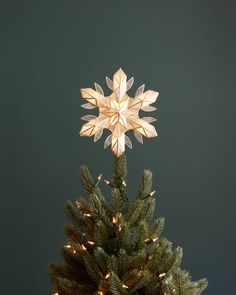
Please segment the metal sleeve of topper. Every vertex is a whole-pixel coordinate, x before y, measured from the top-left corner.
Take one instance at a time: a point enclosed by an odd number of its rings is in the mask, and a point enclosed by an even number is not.
[[[130,130],[134,130],[134,134],[137,140],[141,143],[143,143],[143,136],[148,138],[157,136],[158,135],[153,125],[149,124],[157,120],[152,117],[147,117],[139,118],[139,110],[150,112],[156,110],[156,107],[151,106],[156,100],[159,94],[158,92],[150,90],[144,91],[144,84],[139,87],[136,92],[134,98],[129,97],[127,93],[133,85],[134,79],[132,76],[127,82],[127,76],[121,68],[113,75],[113,80],[107,77],[106,78],[107,87],[113,92],[109,95],[105,97],[102,87],[96,83],[94,83],[95,89],[89,88],[81,88],[81,96],[88,102],[80,106],[85,109],[90,109],[99,108],[99,116],[89,115],[84,116],[80,119],[87,121],[82,127],[80,131],[80,135],[89,137],[94,136],[94,142],[96,142],[102,135],[104,129],[110,130],[111,134],[105,139],[104,148],[106,148],[110,145],[113,152],[117,157],[124,153],[126,144],[130,148],[132,148],[132,144],[130,138],[125,133]]]

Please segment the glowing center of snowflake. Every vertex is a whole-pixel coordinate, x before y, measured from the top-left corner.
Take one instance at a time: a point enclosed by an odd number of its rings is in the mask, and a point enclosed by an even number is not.
[[[128,119],[133,115],[137,115],[139,110],[135,109],[130,109],[129,106],[131,100],[128,96],[127,94],[123,99],[123,101],[119,102],[118,101],[111,98],[109,108],[101,108],[101,113],[106,116],[110,118],[109,122],[110,126],[111,127],[119,123],[127,130],[128,128],[128,124],[127,119]]]

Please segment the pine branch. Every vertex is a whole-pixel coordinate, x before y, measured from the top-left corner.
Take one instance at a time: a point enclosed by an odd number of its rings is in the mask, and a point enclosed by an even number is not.
[[[149,170],[144,170],[140,186],[138,194],[138,198],[142,199],[149,195],[152,189],[152,172]]]

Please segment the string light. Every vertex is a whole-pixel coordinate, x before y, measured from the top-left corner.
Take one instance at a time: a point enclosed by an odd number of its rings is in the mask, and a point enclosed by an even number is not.
[[[102,174],[100,174],[97,178],[97,180],[95,184],[94,183],[94,187],[96,187],[100,181],[102,177]]]
[[[148,194],[152,197],[156,192],[155,190],[149,193],[151,194]]]
[[[98,291],[97,293],[98,295],[102,295],[105,294],[101,291]]]
[[[59,295],[59,293],[57,292],[55,293],[53,294],[55,295]]]
[[[144,242],[147,242],[151,239],[148,238],[144,240],[146,241]]]
[[[110,277],[110,273],[108,273],[107,275],[106,273],[105,279],[106,279]]]
[[[112,217],[112,223],[117,223],[118,220],[114,217]]]
[[[89,217],[91,217],[91,214],[89,213],[85,213],[82,215]]]
[[[126,288],[130,288],[128,286],[123,283],[122,286],[122,287],[128,289]]]
[[[71,248],[71,245],[66,245],[63,247],[67,248]]]
[[[102,175],[101,173],[98,177],[99,182],[100,181],[102,177]]]
[[[74,255],[76,252],[76,250],[73,250]]]
[[[88,244],[93,245],[94,245],[94,242],[92,241],[87,241]]]
[[[157,238],[153,238],[152,241],[155,242],[160,239],[158,238],[158,236]]]
[[[120,224],[119,223],[118,231],[122,231],[120,230],[122,229]]]
[[[83,250],[87,250],[87,248],[82,244],[81,246]]]
[[[75,202],[77,206],[77,208],[79,208],[80,210],[81,206],[81,203],[79,201],[75,201]]]
[[[108,185],[110,184],[110,181],[109,181],[105,179],[104,178],[104,182]]]
[[[166,274],[167,273],[162,273],[160,274],[159,275],[160,279],[161,278],[165,276]]]
[[[127,187],[127,185],[124,179],[122,182],[122,185],[125,187]]]

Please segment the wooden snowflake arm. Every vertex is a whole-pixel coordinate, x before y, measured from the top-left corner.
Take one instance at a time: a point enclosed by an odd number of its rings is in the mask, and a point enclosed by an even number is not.
[[[114,129],[112,133],[111,144],[111,148],[115,155],[118,157],[125,151],[125,131],[123,127],[119,124],[114,128]]]
[[[118,101],[120,101],[123,97],[127,90],[127,77],[126,75],[121,68],[113,75],[113,90],[115,94]]]
[[[131,120],[130,123],[135,131],[135,132],[140,134],[144,136],[149,138],[152,137],[156,137],[158,135],[154,126],[143,120],[138,118],[135,118]]]
[[[131,103],[130,106],[130,108],[137,108],[141,109],[155,102],[159,94],[160,93],[150,90],[148,90],[136,97],[135,98]]]
[[[96,118],[91,120],[82,126],[82,127],[80,131],[80,135],[82,136],[86,136],[90,137],[96,134],[97,133],[101,134],[101,133],[103,129],[108,127],[109,119],[109,118],[100,117],[96,117]]]
[[[91,88],[82,88],[81,90],[81,94],[83,98],[87,100],[87,101],[93,105],[97,106],[98,107],[107,107],[109,106],[109,102],[108,98],[103,96],[103,95]]]

